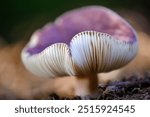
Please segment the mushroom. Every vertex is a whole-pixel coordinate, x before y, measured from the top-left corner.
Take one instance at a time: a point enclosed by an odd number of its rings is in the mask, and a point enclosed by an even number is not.
[[[22,51],[22,60],[27,69],[36,75],[41,76],[47,78],[52,78],[66,76],[68,75],[77,77],[76,78],[75,94],[81,96],[90,95],[96,92],[97,88],[98,81],[97,77],[97,73],[109,72],[109,71],[117,69],[127,64],[136,56],[138,48],[138,43],[136,33],[134,29],[122,18],[117,14],[111,10],[107,8],[100,6],[88,6],[84,7],[70,11],[57,18],[54,23],[50,23],[33,33],[33,34],[29,42]]]

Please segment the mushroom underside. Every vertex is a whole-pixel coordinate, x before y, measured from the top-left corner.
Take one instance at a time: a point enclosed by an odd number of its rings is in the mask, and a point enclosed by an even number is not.
[[[134,58],[137,52],[137,42],[132,44],[124,41],[115,39],[111,36],[105,33],[102,33],[94,31],[84,31],[74,36],[70,44],[70,48],[67,44],[61,43],[57,43],[50,46],[43,50],[41,53],[33,55],[23,52],[22,55],[22,59],[27,68],[33,73],[40,76],[45,77],[53,77],[69,75],[84,75],[94,73],[105,72],[122,67]]]

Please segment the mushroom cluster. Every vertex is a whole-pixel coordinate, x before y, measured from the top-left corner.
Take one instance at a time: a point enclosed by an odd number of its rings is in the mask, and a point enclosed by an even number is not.
[[[65,13],[61,16],[56,19],[55,22],[47,24],[47,25],[33,33],[33,34],[29,42],[22,51],[22,60],[27,69],[36,75],[48,78],[53,78],[63,76],[71,75],[76,77],[76,85],[75,89],[76,95],[82,96],[89,95],[96,92],[97,88],[98,81],[97,77],[97,73],[108,72],[112,70],[117,69],[127,64],[136,56],[138,48],[137,36],[135,30],[121,17],[110,9],[100,6],[87,6],[70,11]]]

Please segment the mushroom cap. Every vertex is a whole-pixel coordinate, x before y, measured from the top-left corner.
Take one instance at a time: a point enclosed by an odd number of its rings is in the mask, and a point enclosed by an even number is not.
[[[24,64],[28,70],[35,74],[39,76],[49,77],[53,77],[69,75],[85,75],[94,73],[105,72],[115,69],[119,68],[130,62],[136,55],[138,48],[137,36],[133,28],[122,18],[114,12],[104,7],[98,6],[89,6],[70,11],[57,18],[54,23],[50,23],[33,33],[33,34],[29,42],[22,51],[22,59]]]

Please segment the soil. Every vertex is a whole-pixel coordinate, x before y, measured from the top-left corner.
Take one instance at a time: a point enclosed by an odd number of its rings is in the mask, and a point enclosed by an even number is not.
[[[132,77],[127,80],[128,79],[124,79],[120,81],[111,82],[107,84],[103,85],[101,83],[98,87],[98,95],[94,97],[95,98],[89,96],[83,97],[82,98],[79,96],[73,98],[73,100],[91,99],[92,100],[150,100],[150,75],[148,74],[143,74],[145,75],[141,78],[137,78],[137,76],[130,76]],[[62,99],[66,100],[70,100],[71,99],[67,97],[61,98],[55,94],[53,94],[49,96],[50,101],[51,100],[58,100]]]

